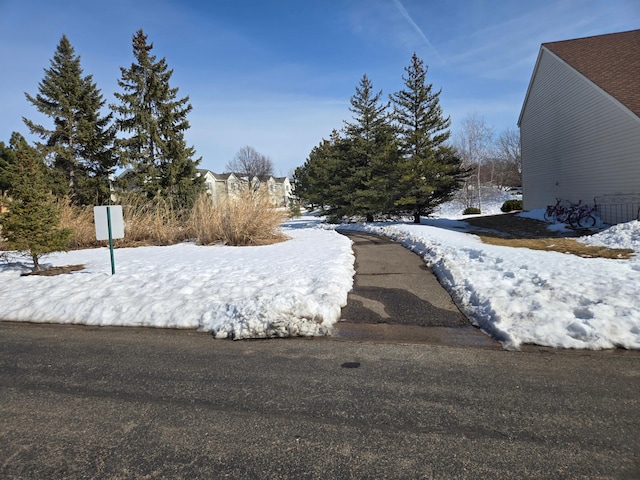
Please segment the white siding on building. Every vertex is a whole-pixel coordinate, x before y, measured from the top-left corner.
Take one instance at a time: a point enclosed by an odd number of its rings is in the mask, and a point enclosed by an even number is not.
[[[238,198],[241,192],[248,187],[248,182],[245,178],[241,178],[232,173],[222,174],[216,174],[208,170],[200,170],[198,175],[203,175],[206,187],[206,191],[215,207],[227,199],[232,198]],[[267,192],[275,207],[288,207],[292,198],[292,190],[291,185],[287,177],[275,177],[270,176],[261,178],[254,177],[251,182],[253,190],[263,189]]]
[[[576,202],[580,200],[590,204],[596,196],[615,194],[640,194],[640,119],[620,103],[543,47],[541,51],[520,120],[523,172],[523,192],[524,208],[528,210],[542,208],[553,203],[556,197]]]

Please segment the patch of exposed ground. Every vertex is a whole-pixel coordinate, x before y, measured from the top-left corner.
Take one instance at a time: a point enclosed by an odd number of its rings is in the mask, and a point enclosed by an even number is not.
[[[84,269],[84,265],[80,264],[76,265],[70,265],[66,266],[52,267],[42,270],[34,271],[22,274],[21,276],[37,275],[42,276],[52,276],[69,273],[74,271],[78,271]]]
[[[588,258],[598,258],[628,259],[634,255],[634,251],[630,249],[615,249],[597,246],[589,246],[575,240],[576,237],[592,234],[591,230],[573,229],[566,231],[549,231],[547,222],[518,216],[511,214],[500,214],[468,218],[463,221],[472,227],[471,233],[478,235],[484,243],[519,248],[527,248],[536,250],[553,251],[572,254]]]
[[[519,216],[512,214],[503,214],[472,217],[461,220],[474,228],[474,233],[486,236],[495,236],[505,238],[562,238],[583,236],[589,233],[588,231],[573,229],[561,232],[548,230],[548,222],[542,221]]]
[[[479,235],[482,241],[488,244],[520,248],[527,248],[535,250],[554,251],[576,255],[587,258],[595,258],[626,259],[630,258],[634,255],[634,251],[630,249],[616,249],[600,246],[594,246],[586,245],[571,238],[545,238],[535,239],[527,238],[523,239],[519,238],[503,238],[492,236]]]

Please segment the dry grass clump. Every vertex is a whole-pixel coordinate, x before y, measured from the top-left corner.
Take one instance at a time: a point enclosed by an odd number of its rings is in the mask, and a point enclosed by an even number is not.
[[[125,228],[125,238],[113,240],[116,247],[131,247],[147,245],[169,245],[196,238],[198,244],[205,245],[220,243],[233,246],[264,245],[280,242],[288,238],[280,231],[280,226],[287,213],[274,207],[265,193],[261,191],[257,192],[245,191],[236,198],[221,202],[218,206],[214,207],[210,198],[204,193],[198,198],[192,210],[187,212],[176,210],[169,202],[162,199],[150,200],[139,194],[129,194],[121,198]],[[107,242],[95,240],[94,207],[75,207],[67,200],[58,202],[61,212],[61,226],[72,229],[74,233],[69,249],[91,248],[102,246]]]
[[[125,228],[125,238],[113,240],[117,247],[126,247],[146,245],[167,245],[174,244],[189,238],[180,215],[169,203],[161,199],[152,201],[139,194],[129,194],[121,198]],[[74,231],[69,249],[91,248],[105,245],[105,241],[97,241],[95,237],[94,211],[92,206],[81,207],[73,206],[68,199],[59,202],[61,213],[61,227],[70,228]]]
[[[69,246],[70,249],[76,249],[91,248],[100,246],[104,243],[96,240],[93,208],[89,206],[83,207],[73,206],[68,198],[57,201],[61,213],[60,224],[62,228],[70,228],[73,232],[71,242]]]
[[[274,207],[265,192],[247,190],[240,193],[238,197],[225,199],[215,206],[206,194],[202,194],[196,201],[189,220],[189,230],[200,245],[209,245],[219,243],[235,246],[264,245],[275,243],[286,240],[286,236],[280,230],[281,223],[286,219],[287,213]]]
[[[512,247],[527,248],[536,250],[553,251],[572,254],[587,258],[592,258],[596,257],[614,259],[630,259],[634,254],[633,249],[614,249],[602,246],[590,246],[570,238],[507,238],[495,236],[478,235],[484,243],[495,245]]]
[[[160,198],[149,200],[144,195],[136,194],[129,194],[122,197],[120,203],[122,204],[125,227],[125,238],[116,240],[116,245],[120,247],[150,245],[171,245],[189,239],[189,234],[184,225],[185,214],[175,209],[170,202]]]

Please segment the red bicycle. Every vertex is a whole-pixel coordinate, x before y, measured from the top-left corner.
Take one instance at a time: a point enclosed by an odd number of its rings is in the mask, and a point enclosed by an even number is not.
[[[556,198],[556,204],[547,206],[544,216],[545,221],[549,221],[565,223],[569,221],[570,217],[574,212],[578,210],[581,203],[580,200],[576,205],[570,202],[568,207],[562,205],[563,200],[559,198]]]
[[[568,218],[570,225],[574,227],[587,228],[591,228],[595,226],[597,222],[596,218],[593,214],[597,211],[597,204],[594,198],[594,205],[585,205],[579,208],[575,211],[570,214]]]

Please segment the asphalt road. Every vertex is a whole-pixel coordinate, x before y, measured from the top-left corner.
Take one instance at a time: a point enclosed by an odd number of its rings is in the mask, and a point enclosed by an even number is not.
[[[182,331],[0,323],[0,479],[163,478],[348,479],[352,478],[515,479],[545,478],[562,479],[640,479],[640,354],[626,351],[578,352],[532,348],[519,352],[482,348],[341,341],[332,338],[246,341],[215,340],[208,334]]]

